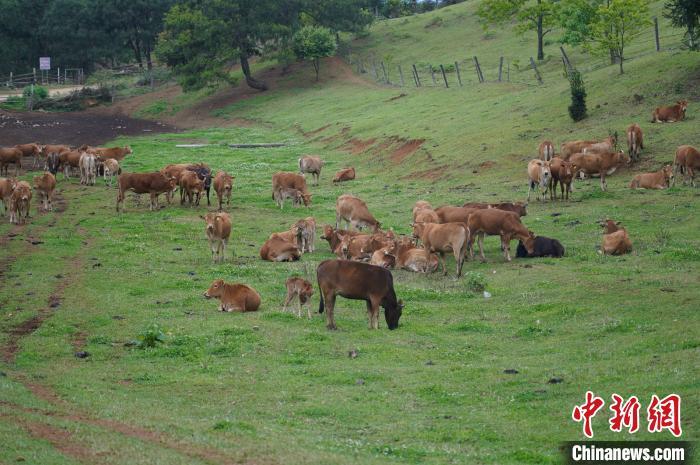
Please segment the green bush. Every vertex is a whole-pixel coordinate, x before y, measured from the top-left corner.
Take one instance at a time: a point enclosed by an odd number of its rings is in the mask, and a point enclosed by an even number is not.
[[[34,98],[35,101],[42,100],[47,98],[49,94],[47,89],[41,86],[37,86],[33,86]],[[32,95],[32,86],[26,86],[23,91],[23,95],[26,99]]]
[[[584,83],[580,73],[574,69],[569,72],[569,79],[571,91],[571,104],[568,108],[572,120],[576,122],[585,119],[587,116],[586,99],[586,93]]]
[[[165,336],[160,327],[155,323],[153,323],[146,328],[146,329],[140,336],[140,341],[138,347],[142,349],[156,347],[158,343],[161,343],[165,341]]]

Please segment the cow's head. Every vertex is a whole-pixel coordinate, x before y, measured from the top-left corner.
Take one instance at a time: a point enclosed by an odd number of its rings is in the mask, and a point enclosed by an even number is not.
[[[674,177],[673,169],[671,165],[666,165],[662,168],[662,172],[667,183],[669,183]]]
[[[171,175],[168,179],[167,183],[170,189],[170,190],[174,190],[177,186],[177,178],[172,176]]]
[[[204,219],[204,220],[206,224],[206,231],[209,232],[213,232],[217,223],[217,222],[222,221],[217,213],[209,213],[205,216],[201,216],[200,214],[200,218]]]
[[[415,239],[419,239],[423,233],[425,227],[425,223],[421,222],[415,222],[411,224],[412,228],[412,237]]]
[[[323,228],[323,232],[320,238],[325,240],[329,240],[331,239],[334,232],[334,228],[330,225],[324,225]]]
[[[540,186],[544,188],[548,185],[551,178],[551,167],[550,162],[546,161],[540,161]]]
[[[536,238],[533,232],[532,231],[528,231],[528,235],[524,237],[521,238],[521,240],[526,249],[528,253],[529,254],[533,254],[535,249],[535,238]]]
[[[313,295],[314,291],[313,287],[311,283],[305,280],[301,283],[301,287],[299,293],[307,298],[311,297]]]
[[[217,279],[212,282],[208,290],[203,294],[205,298],[209,299],[223,296],[224,292],[224,287],[225,285],[223,279]]]
[[[385,319],[387,323],[389,330],[393,330],[399,327],[399,320],[402,314],[402,310],[404,307],[403,300],[396,301],[395,296],[392,298],[385,298],[382,303],[385,310]]]
[[[133,153],[132,148],[130,146],[126,146],[124,150],[126,155],[131,154]]]
[[[621,150],[616,153],[616,159],[619,164],[624,165],[629,165],[631,161],[631,158],[622,150]]]
[[[302,200],[304,204],[306,207],[310,207],[310,206],[312,202],[312,194],[308,193],[301,193]]]
[[[598,223],[600,226],[604,228],[604,233],[606,234],[610,234],[615,232],[619,230],[620,229],[619,227],[621,223],[620,221],[615,221],[608,219],[605,220]]]
[[[684,115],[686,111],[688,106],[688,101],[684,99],[677,101],[677,104],[680,110]]]
[[[350,243],[354,238],[354,236],[348,235],[344,235],[341,239],[341,241],[338,247],[343,258],[349,258],[348,254],[349,250]]]

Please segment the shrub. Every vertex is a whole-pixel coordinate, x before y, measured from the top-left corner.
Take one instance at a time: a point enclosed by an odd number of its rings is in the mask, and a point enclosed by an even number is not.
[[[140,336],[141,340],[137,346],[142,349],[156,347],[158,343],[161,343],[165,341],[165,336],[161,329],[156,323],[153,323],[146,328],[146,329]]]
[[[576,122],[585,119],[587,116],[586,99],[586,93],[584,83],[580,73],[574,69],[569,72],[569,79],[571,91],[571,104],[568,108],[572,120]]]
[[[484,291],[486,287],[486,280],[484,275],[478,272],[470,271],[465,273],[465,280],[467,284],[468,289],[473,292],[479,293]]]
[[[45,99],[48,97],[48,91],[45,87],[35,85],[33,90],[34,94],[34,100],[37,101]],[[32,95],[32,86],[26,86],[23,91],[23,95],[26,99]]]

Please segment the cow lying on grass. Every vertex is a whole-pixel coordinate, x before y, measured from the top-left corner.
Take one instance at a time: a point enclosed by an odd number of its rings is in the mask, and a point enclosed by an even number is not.
[[[350,181],[355,179],[356,173],[354,167],[348,167],[350,168],[345,168],[341,170],[336,173],[332,182],[334,183]]]
[[[604,232],[602,246],[602,253],[609,255],[622,255],[631,252],[632,248],[632,244],[627,232],[624,228],[620,227],[620,223],[609,219],[599,224],[604,228]]]
[[[663,122],[675,122],[682,121],[685,117],[686,112],[688,105],[688,100],[679,100],[675,105],[658,107],[653,112],[651,121],[652,123]]]
[[[630,184],[630,188],[643,189],[664,189],[668,188],[674,176],[672,165],[667,165],[657,172],[639,174],[634,177]]]
[[[274,232],[267,241],[263,245],[260,251],[260,256],[263,260],[275,262],[292,261],[299,260],[301,253],[296,244],[287,240],[281,235]]]
[[[226,283],[221,279],[214,280],[208,290],[203,294],[206,299],[217,298],[220,300],[219,310],[225,312],[246,312],[257,311],[260,305],[261,301],[260,295],[252,288],[243,284],[232,284]]]
[[[541,236],[536,236],[534,242],[534,248],[532,253],[529,253],[525,247],[522,241],[519,241],[516,251],[516,258],[524,258],[547,257],[560,258],[564,256],[565,250],[561,243],[557,240]]]

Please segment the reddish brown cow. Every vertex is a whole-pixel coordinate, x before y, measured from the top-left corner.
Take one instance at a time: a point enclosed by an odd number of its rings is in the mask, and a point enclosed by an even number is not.
[[[21,160],[23,155],[21,150],[13,147],[9,148],[0,148],[0,175],[4,174],[8,176],[9,170],[9,165],[14,163],[15,167],[15,176],[19,175],[19,171],[21,166]]]
[[[538,150],[539,154],[539,158],[544,161],[550,161],[554,156],[554,148],[553,143],[549,140],[545,140],[540,143]]]
[[[283,188],[288,188],[295,189],[301,192],[302,198],[305,206],[311,206],[312,195],[308,190],[305,178],[300,174],[288,172],[276,172],[272,178],[272,199],[276,201],[276,192]]]
[[[456,262],[456,276],[460,278],[463,265],[466,255],[470,238],[470,229],[466,224],[462,223],[429,224],[421,223],[415,223],[413,227],[413,236],[418,238],[422,241],[425,251],[429,253],[434,252],[439,255],[442,263],[443,274],[447,276],[447,271],[445,261],[445,252],[452,252]]]
[[[336,183],[339,182],[343,182],[347,181],[354,180],[356,175],[354,167],[348,167],[350,168],[345,168],[341,170],[336,173],[332,182]]]
[[[423,273],[431,273],[437,270],[440,262],[437,255],[431,253],[422,248],[415,247],[411,239],[406,237],[396,241],[395,255],[396,259],[396,267],[409,271]]]
[[[641,127],[636,123],[632,123],[627,129],[627,134],[628,152],[631,159],[634,162],[638,161],[640,152],[644,147],[643,142],[643,133]]]
[[[352,227],[356,229],[371,228],[374,232],[378,232],[381,224],[375,219],[369,211],[366,203],[357,197],[347,194],[345,194],[338,197],[336,204],[336,230],[340,227],[341,222],[345,221],[348,228]]]
[[[512,239],[516,238],[521,240],[529,254],[533,253],[534,249],[534,234],[525,227],[521,222],[517,214],[496,209],[483,209],[475,212],[471,215],[467,224],[471,234],[469,246],[471,256],[474,257],[473,246],[474,238],[478,236],[481,262],[485,262],[485,257],[483,251],[483,240],[485,235],[498,235],[501,239],[501,248],[507,261],[511,261],[510,250],[510,243]]]
[[[221,279],[214,280],[209,289],[204,293],[204,297],[208,299],[217,297],[220,301],[219,310],[225,312],[247,312],[256,311],[260,308],[261,300],[260,295],[252,288],[244,284],[232,284],[226,283]]]
[[[181,174],[179,185],[182,193],[181,200],[181,205],[184,205],[186,198],[191,207],[193,204],[193,200],[195,206],[199,206],[201,195],[204,189],[204,182],[199,177],[196,172],[187,170]]]
[[[636,175],[631,182],[630,188],[657,189],[664,189],[668,188],[673,177],[673,168],[669,165],[665,165],[662,169],[657,172],[651,173],[645,173]]]
[[[286,240],[279,235],[273,233],[267,241],[265,242],[260,251],[260,257],[264,260],[276,262],[289,261],[295,261],[300,258],[301,254],[297,246],[293,243]]]
[[[13,178],[0,178],[0,201],[4,206],[3,217],[9,209],[10,202],[10,198],[16,184],[17,180]]]
[[[14,187],[10,199],[10,222],[18,224],[25,223],[29,217],[29,213],[32,196],[31,186],[25,181],[18,181]]]
[[[282,311],[286,312],[289,304],[296,298],[298,299],[297,317],[301,317],[302,306],[306,306],[308,318],[311,320],[310,299],[314,292],[312,284],[308,281],[299,277],[290,277],[285,282],[287,294]]]
[[[314,183],[314,185],[318,185],[319,177],[320,179],[321,170],[324,164],[323,160],[319,157],[309,156],[304,156],[298,159],[299,169],[301,174],[307,173],[311,173]]]
[[[120,162],[128,155],[134,153],[129,145],[125,147],[101,148],[92,148],[95,155],[102,159],[114,159]]]
[[[232,226],[231,218],[228,213],[220,212],[216,213],[209,213],[205,216],[199,216],[204,219],[206,224],[205,230],[209,243],[212,255],[212,261],[221,263],[224,261],[227,244],[231,234]]]
[[[350,299],[367,301],[368,325],[370,329],[378,329],[379,306],[384,307],[387,325],[390,330],[397,329],[403,308],[403,302],[397,300],[393,285],[393,277],[390,271],[380,267],[358,262],[342,260],[327,260],[318,265],[317,272],[318,287],[320,291],[319,313],[326,311],[327,328],[331,330],[337,330],[334,318],[334,310],[337,295]]]
[[[466,224],[471,214],[480,208],[461,207],[453,206],[442,206],[435,210],[438,217],[441,224],[448,223],[464,223]]]
[[[23,144],[15,145],[15,148],[19,149],[23,154],[24,157],[33,157],[34,161],[32,162],[35,167],[38,165],[42,150],[40,145],[36,143],[29,143],[27,144]]]
[[[59,156],[60,165],[63,167],[64,173],[64,179],[69,179],[69,175],[72,170],[80,168],[80,160],[84,152],[76,150],[74,151],[65,151],[60,153]]]
[[[225,199],[226,201],[227,207],[230,207],[230,203],[232,190],[232,185],[234,177],[230,175],[224,171],[219,171],[215,176],[213,181],[214,189],[218,198],[219,206],[218,208],[220,212],[223,208],[223,203]]]
[[[467,202],[462,206],[466,208],[479,209],[493,208],[505,211],[509,211],[518,214],[519,217],[527,216],[527,203],[519,202],[507,202],[491,203]]]
[[[150,210],[154,210],[158,208],[158,196],[164,193],[171,192],[176,185],[176,179],[165,175],[160,172],[153,172],[151,173],[122,173],[118,178],[118,194],[116,208],[118,213],[119,212],[127,191],[131,190],[138,194],[150,193]]]
[[[651,121],[652,123],[663,122],[677,122],[685,119],[685,116],[688,105],[688,100],[679,100],[675,105],[658,107],[653,112]]]
[[[53,174],[46,172],[41,176],[33,177],[34,186],[35,190],[39,193],[40,199],[43,205],[43,209],[46,211],[53,211],[52,202],[53,193],[56,186],[56,179]]]
[[[561,199],[569,199],[570,194],[573,190],[573,181],[577,174],[571,162],[565,161],[558,157],[554,157],[550,163],[551,172],[550,191],[550,197],[553,201],[557,196],[556,192],[557,184],[559,183],[561,190]]]
[[[600,174],[600,186],[603,191],[607,190],[606,176],[612,174],[618,167],[626,165],[630,163],[630,159],[623,151],[613,153],[574,154],[569,160],[572,164],[573,169],[577,172],[582,172],[587,175]]]
[[[355,231],[347,231],[343,230],[335,229],[330,225],[324,225],[323,229],[323,233],[320,238],[328,241],[331,252],[336,253],[342,241],[342,238],[346,235],[359,235],[362,233]]]
[[[609,219],[599,224],[604,228],[603,242],[602,243],[602,253],[609,255],[621,255],[631,252],[632,248],[632,244],[626,230],[620,226],[620,222],[616,222]]]
[[[700,151],[693,147],[688,145],[684,145],[677,148],[674,164],[674,173],[680,171],[683,175],[685,185],[686,177],[690,177],[692,186],[695,187],[695,181],[694,179],[697,171],[700,170]]]

